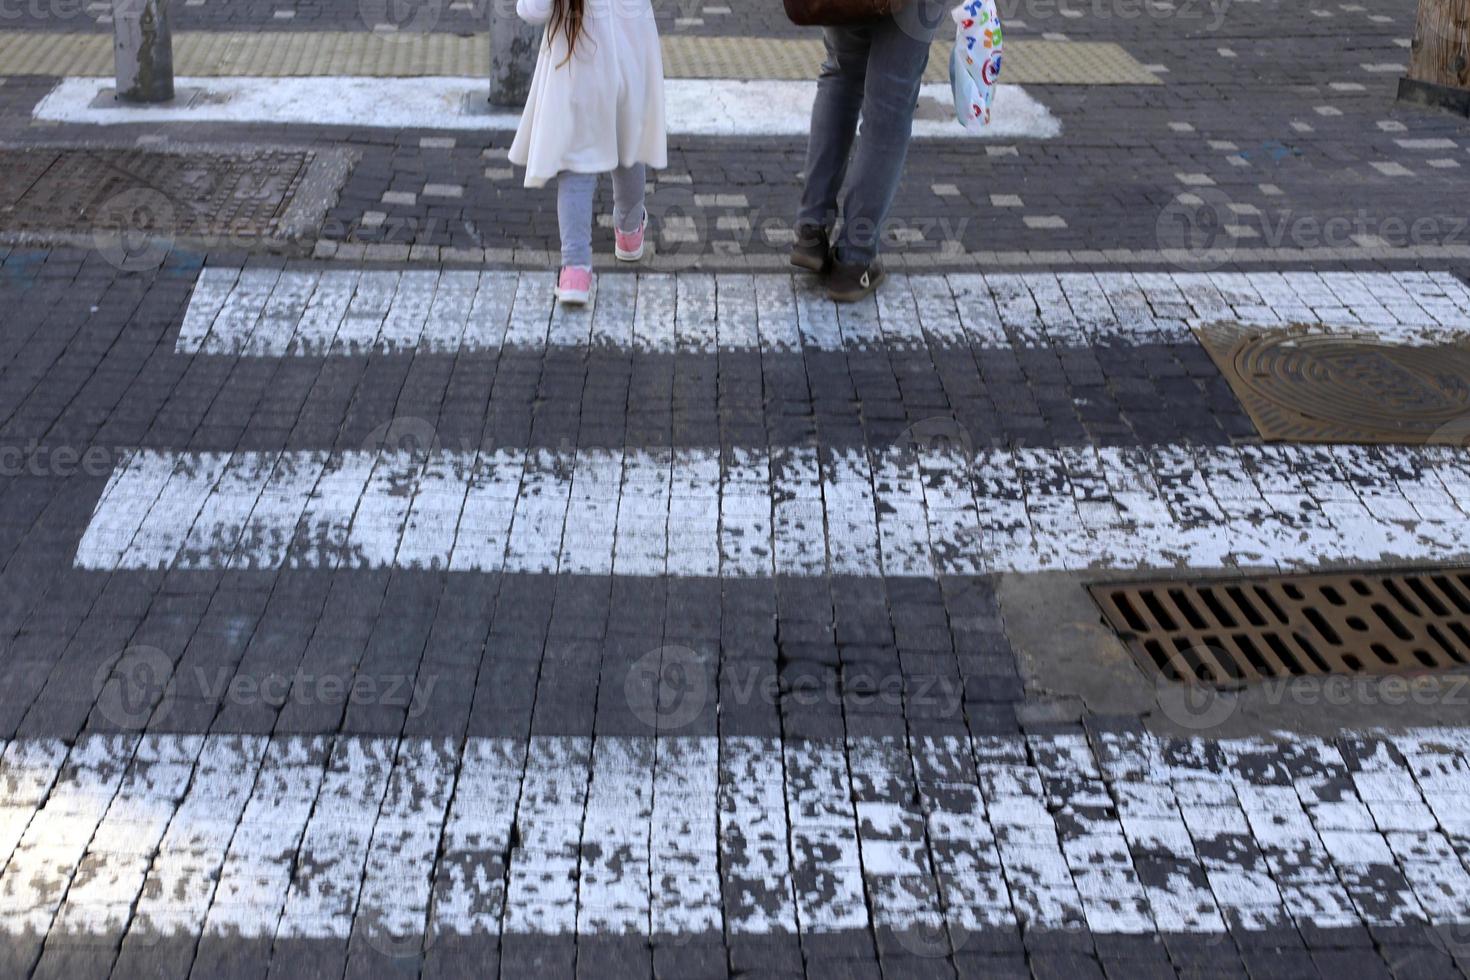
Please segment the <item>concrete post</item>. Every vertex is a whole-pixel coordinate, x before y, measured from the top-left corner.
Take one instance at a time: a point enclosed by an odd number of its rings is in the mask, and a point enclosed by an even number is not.
[[[171,35],[168,12],[168,0],[113,0],[115,45],[116,97],[122,101],[140,103],[157,103],[172,100],[174,96],[174,78]]]
[[[1448,109],[1470,117],[1470,0],[1420,0],[1407,76],[1399,80],[1398,99]]]
[[[540,42],[541,28],[529,25],[516,15],[515,0],[492,0],[490,32],[491,58],[491,72],[489,96],[490,103],[498,107],[520,108],[524,105],[530,86]]]

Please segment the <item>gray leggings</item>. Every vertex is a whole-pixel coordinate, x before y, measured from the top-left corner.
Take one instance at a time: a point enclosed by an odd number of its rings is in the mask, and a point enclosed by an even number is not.
[[[558,212],[563,266],[590,266],[592,262],[592,217],[594,198],[599,175],[565,172],[558,176]],[[644,217],[645,167],[642,163],[612,171],[614,198],[614,221],[618,229],[626,233],[636,231]]]

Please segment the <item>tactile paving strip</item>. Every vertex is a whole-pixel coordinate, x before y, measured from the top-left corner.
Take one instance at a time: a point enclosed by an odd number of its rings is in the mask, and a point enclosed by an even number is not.
[[[1300,325],[1277,329],[1253,329],[1227,324],[1197,329],[1198,336],[1230,384],[1264,440],[1329,443],[1386,443],[1463,445],[1470,428],[1470,345],[1411,346],[1385,343],[1375,337],[1349,334]]]
[[[1318,574],[1222,580],[1094,584],[1089,589],[1108,623],[1128,644],[1139,661],[1172,681],[1232,686],[1259,680],[1330,674],[1411,675],[1462,668],[1470,663],[1470,568],[1432,567],[1419,569],[1347,574]]]
[[[820,39],[797,39],[677,36],[664,39],[665,67],[669,77],[698,78],[754,78],[784,80],[814,79],[825,54]],[[1159,79],[1114,43],[1019,40],[1007,38],[1003,79],[1005,83],[1077,85],[1082,84],[1134,85],[1160,85]],[[948,56],[953,37],[938,38],[924,79],[929,82],[948,82]]]
[[[489,35],[420,34],[408,36],[355,32],[271,32],[181,32],[174,36],[174,66],[179,77],[289,77],[349,75],[376,77],[489,76]],[[772,80],[813,80],[824,56],[820,39],[673,36],[663,40],[666,75],[673,78]],[[1115,43],[1007,40],[1004,81],[1016,84],[1158,85],[1160,80]],[[109,36],[0,31],[0,65],[6,75],[109,76],[113,73],[112,42]],[[927,82],[948,81],[948,38],[941,38],[928,67]]]

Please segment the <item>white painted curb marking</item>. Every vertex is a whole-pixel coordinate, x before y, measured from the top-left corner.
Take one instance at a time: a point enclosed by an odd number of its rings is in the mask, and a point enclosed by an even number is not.
[[[513,131],[519,123],[519,112],[467,112],[466,104],[483,105],[487,93],[484,79],[457,77],[386,78],[354,76],[267,78],[245,77],[178,77],[176,87],[199,93],[190,104],[176,107],[95,107],[94,100],[113,85],[109,78],[66,77],[34,107],[34,117],[40,120],[97,125],[141,123],[262,123],[363,128]],[[671,136],[805,136],[809,133],[816,81],[670,79],[666,81],[666,123]],[[1004,85],[997,94],[992,125],[982,134],[985,139],[1050,139],[1061,133],[1059,121],[1020,85]],[[974,140],[953,120],[952,111],[945,119],[916,119],[915,136]],[[921,88],[921,99],[952,107],[952,98],[947,85],[929,84]]]

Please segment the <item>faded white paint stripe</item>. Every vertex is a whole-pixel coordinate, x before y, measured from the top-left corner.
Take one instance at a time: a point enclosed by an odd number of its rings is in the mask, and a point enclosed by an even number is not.
[[[1391,734],[1348,733],[1335,742],[1295,736],[1213,742],[1145,736],[875,739],[782,743],[772,738],[667,737],[472,739],[459,748],[441,740],[206,736],[89,737],[73,745],[18,739],[0,756],[0,811],[22,814],[29,827],[0,875],[0,933],[154,937],[201,935],[344,939],[358,931],[414,949],[423,934],[747,934],[838,931],[875,923],[939,941],[986,929],[1087,927],[1101,934],[1220,933],[1225,927],[1470,925],[1464,798],[1470,794],[1470,730],[1448,729]]]
[[[32,111],[37,119],[104,126],[143,123],[259,123],[404,129],[428,126],[449,130],[506,131],[517,128],[519,113],[485,111],[484,79],[457,77],[386,77],[333,76],[262,78],[238,77],[178,77],[177,86],[200,92],[199,98],[177,106],[123,108],[97,98],[112,87],[111,79],[72,77],[63,79]],[[739,136],[805,136],[809,131],[816,81],[668,79],[665,84],[666,122],[670,135]],[[1053,138],[1062,131],[1058,120],[1020,85],[1005,85],[997,92],[994,121],[980,136],[986,139]],[[915,136],[966,140],[975,139],[946,114],[944,118],[915,120]],[[926,84],[922,95],[943,105],[953,100],[948,85]]]
[[[490,572],[705,576],[929,575],[1100,568],[1306,567],[1326,562],[1463,558],[1470,555],[1470,458],[1454,447],[1267,446],[1245,447],[986,451],[973,456],[947,451],[876,450],[737,452],[723,462],[716,450],[445,453],[244,453],[231,455],[140,452],[124,459],[104,492],[78,547],[76,565],[91,569],[146,568],[408,567]]]
[[[202,736],[173,735],[142,740],[80,864],[58,912],[53,928],[67,934],[120,935],[132,916],[132,905],[140,890],[152,859],[186,790],[204,740]]]
[[[266,738],[246,736],[213,736],[206,738],[198,756],[188,792],[172,814],[167,830],[144,879],[129,931],[145,935],[170,934],[196,935],[201,932],[215,897],[215,886],[239,820],[250,798],[256,776],[268,744]]]
[[[520,836],[510,855],[509,882],[504,930],[509,933],[570,934],[576,931],[579,854],[590,773],[591,739],[568,737],[535,739],[530,742],[515,824]]]
[[[591,778],[586,813],[582,826],[577,888],[577,930],[578,934],[648,935],[652,919],[652,892],[650,839],[653,829],[655,744],[651,738],[612,737],[599,739],[594,745]],[[648,837],[629,828],[650,828]]]
[[[854,805],[844,744],[835,740],[784,744],[786,796],[798,926],[804,934],[866,928],[869,922]]]
[[[907,741],[901,737],[850,739],[848,762],[857,820],[865,889],[876,925],[940,934],[945,927],[938,886],[928,847],[925,817],[917,801],[916,785]]]
[[[602,346],[658,353],[677,351],[914,348],[928,344],[1002,350],[1017,347],[1189,342],[1191,324],[1231,320],[1254,324],[1301,322],[1372,334],[1391,342],[1417,344],[1462,343],[1470,332],[1470,288],[1449,273],[1109,273],[974,274],[895,276],[876,299],[838,311],[808,285],[785,276],[728,274],[641,275],[636,289],[620,276],[603,276],[592,313],[555,313],[552,285],[547,273],[336,270],[272,279],[255,272],[210,268],[200,276],[176,344],[177,352],[257,356],[357,354]],[[1390,306],[1370,301],[1372,295],[1395,296]],[[506,331],[513,296],[516,311]],[[281,297],[289,277],[290,297]]]
[[[668,737],[656,740],[650,864],[652,932],[658,936],[722,931],[723,921],[721,907],[721,881],[718,863],[718,810],[717,801],[719,742],[714,738]]]
[[[453,932],[466,935],[499,936],[504,918],[510,844],[527,756],[527,743],[504,739],[470,739],[463,749],[452,803],[447,812],[441,854],[435,869],[432,927],[436,933]]]
[[[18,784],[40,785],[55,771],[55,780],[34,810],[0,877],[0,929],[43,935],[51,930],[73,883],[85,876],[90,846],[128,770],[139,739],[129,736],[88,736],[74,745],[58,772],[51,767],[53,743],[43,743],[39,755],[40,772],[28,779],[23,769],[33,756],[25,751],[7,753],[7,787],[13,771]],[[71,915],[71,924],[86,930],[98,924],[100,918],[79,913]],[[116,839],[110,834],[103,838],[104,847]]]
[[[342,738],[337,740],[314,808],[302,838],[279,929],[281,936],[344,935],[350,933],[374,828],[361,822],[364,814],[375,811],[386,790],[395,744],[389,739]]]
[[[356,915],[359,930],[372,938],[400,941],[405,937],[420,937],[428,931],[435,865],[457,765],[456,751],[448,739],[402,740],[373,831]]]
[[[231,836],[204,927],[209,934],[266,937],[276,935],[290,892],[293,868],[324,777],[329,746],[324,738],[275,738],[269,743],[249,799]]]
[[[725,894],[724,913],[731,932],[750,934],[793,934],[797,931],[784,780],[784,766],[779,744],[770,739],[739,737],[722,739],[719,784],[721,871]]]

